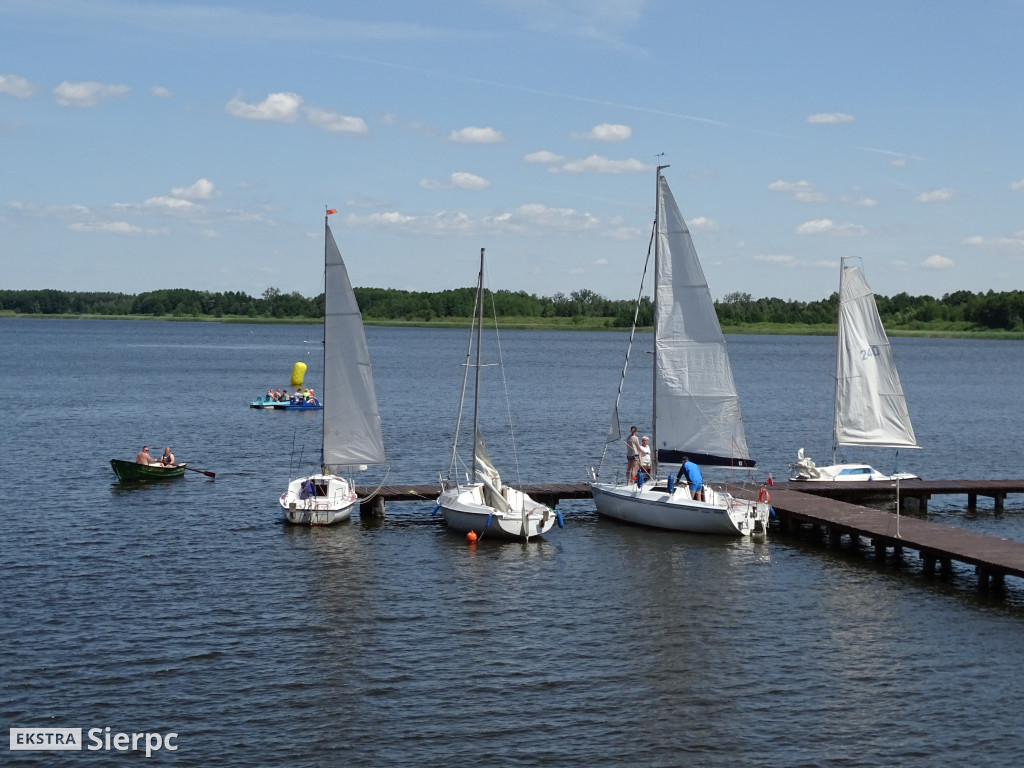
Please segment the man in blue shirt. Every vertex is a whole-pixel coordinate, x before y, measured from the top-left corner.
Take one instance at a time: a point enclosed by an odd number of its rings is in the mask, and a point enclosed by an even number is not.
[[[683,476],[686,476],[686,481],[689,485],[694,500],[700,501],[704,502],[704,496],[701,471],[697,465],[690,461],[688,457],[684,456],[682,458],[683,462],[676,476],[676,483],[679,483]]]

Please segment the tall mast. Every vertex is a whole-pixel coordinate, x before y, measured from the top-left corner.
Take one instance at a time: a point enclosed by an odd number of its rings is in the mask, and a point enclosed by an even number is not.
[[[324,286],[325,290],[324,297],[324,337],[322,343],[322,359],[321,368],[325,380],[322,385],[325,389],[327,372],[326,359],[327,354],[326,349],[327,340],[326,335],[326,329],[328,302],[328,277],[327,270],[329,225],[328,220],[329,213],[325,213],[324,258]],[[321,411],[322,426],[321,431],[321,468],[322,474],[329,474],[329,469],[324,463],[325,459],[326,427],[326,411],[324,407]],[[324,392],[320,396],[323,398]]]
[[[653,446],[651,461],[652,479],[657,476],[658,461],[657,416],[657,405],[658,355],[657,349],[658,329],[658,317],[657,306],[659,263],[661,247],[660,229],[662,225],[661,215],[661,198],[660,189],[661,171],[670,166],[666,165],[658,165],[656,171],[655,239],[654,250],[654,283],[652,292],[653,300],[653,338],[654,342],[652,392],[652,440]]]
[[[831,464],[836,465],[838,441],[839,401],[839,393],[841,369],[840,357],[841,331],[842,316],[843,288],[845,257],[840,259],[840,270],[839,293],[837,308],[837,329],[835,345],[835,351],[836,371],[834,379],[833,425],[832,448]]]
[[[478,407],[480,382],[483,309],[483,281],[484,255],[485,249],[481,247],[480,256],[480,269],[478,277],[477,304],[478,302],[477,337],[474,394],[474,415],[473,424],[474,428],[472,462],[472,470],[474,479],[477,465],[477,442],[479,418],[479,411]]]

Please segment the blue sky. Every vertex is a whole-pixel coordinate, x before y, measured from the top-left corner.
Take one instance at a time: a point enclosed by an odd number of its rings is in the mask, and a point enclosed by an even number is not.
[[[261,294],[268,286],[312,296],[322,289],[322,212],[336,207],[331,224],[355,285],[431,291],[473,285],[479,247],[487,247],[491,287],[548,295],[585,288],[615,299],[635,297],[650,232],[658,155],[693,236],[715,298],[734,291],[799,300],[823,299],[837,288],[839,258],[859,255],[875,293],[941,294],[1024,288],[1024,0],[902,0],[739,2],[703,0],[377,0],[373,3],[78,0],[0,0],[0,288],[137,291],[176,287]]]

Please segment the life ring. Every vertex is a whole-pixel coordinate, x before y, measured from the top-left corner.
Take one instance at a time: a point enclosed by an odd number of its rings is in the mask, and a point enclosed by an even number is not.
[[[760,490],[759,497],[759,502],[764,503],[770,504],[771,500],[770,495],[766,487],[762,486]]]

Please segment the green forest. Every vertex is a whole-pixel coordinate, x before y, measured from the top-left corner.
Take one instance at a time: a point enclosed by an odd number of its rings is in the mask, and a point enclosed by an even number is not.
[[[259,298],[240,292],[217,293],[184,289],[166,289],[135,294],[46,290],[0,290],[0,314],[11,316],[42,316],[180,319],[206,319],[279,322],[313,322],[323,316],[323,294],[310,298],[268,287]],[[999,332],[1024,333],[1024,291],[975,293],[960,291],[938,298],[901,293],[891,297],[875,296],[883,323],[888,331],[958,333]],[[542,297],[520,291],[487,291],[486,314],[515,321],[515,327],[566,327],[623,329],[631,327],[636,309],[633,300],[610,300],[588,289]],[[472,316],[476,289],[468,287],[437,292],[421,292],[376,288],[354,288],[364,320],[369,324],[457,324]],[[755,330],[760,326],[773,332],[812,332],[835,325],[838,295],[811,302],[767,298],[753,299],[750,294],[735,292],[714,303],[723,328]],[[652,305],[649,298],[641,299],[637,322],[642,328],[652,325]]]

